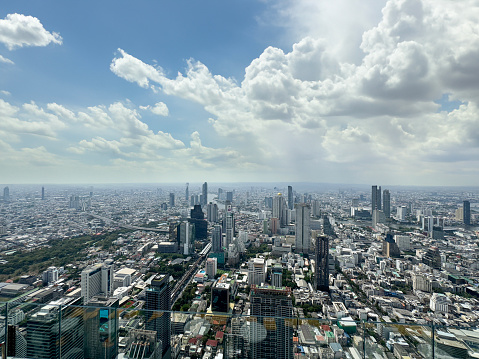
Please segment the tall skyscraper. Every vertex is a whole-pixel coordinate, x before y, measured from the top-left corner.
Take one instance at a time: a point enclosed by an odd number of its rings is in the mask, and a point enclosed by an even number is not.
[[[378,187],[377,185],[373,185],[372,187],[371,204],[371,212],[372,214],[375,209],[380,210],[381,210],[382,206],[381,205],[381,186]]]
[[[89,266],[81,272],[81,295],[84,299],[84,303],[88,301],[94,296],[101,294],[105,296],[111,295],[113,291],[114,275],[114,271],[113,266],[103,263],[93,265]]]
[[[293,192],[292,187],[293,186],[288,186],[288,207],[291,211],[294,207]]]
[[[281,193],[278,193],[276,197],[273,198],[273,206],[272,217],[274,218],[278,218],[280,223],[281,228],[282,227],[286,225],[287,219],[286,211],[287,211],[285,200],[282,195]]]
[[[466,201],[463,201],[463,220],[464,224],[469,225],[471,224],[471,218],[470,207],[470,203],[468,200],[464,200]]]
[[[208,189],[207,182],[203,182],[205,183],[202,186],[202,203],[199,203],[203,206],[206,206],[208,202],[207,193],[208,195]]]
[[[264,287],[252,285],[250,295],[250,313],[252,317],[257,316],[256,321],[253,322],[250,328],[250,334],[252,338],[259,338],[261,332],[266,334],[263,340],[252,340],[250,343],[250,358],[275,359],[288,359],[293,358],[293,327],[294,323],[292,317],[293,313],[292,296],[291,289],[287,287],[280,289],[267,286]]]
[[[3,197],[4,201],[6,202],[10,200],[10,197],[9,188],[7,185],[5,188],[4,186]]]
[[[391,211],[390,202],[390,193],[387,189],[383,191],[383,211],[384,213],[386,218],[390,218],[390,209]]]
[[[211,203],[210,201],[207,206],[207,220],[214,223],[218,222],[218,214],[219,212],[218,207],[216,203]]]
[[[296,232],[295,235],[296,253],[307,253],[311,250],[310,229],[310,217],[311,209],[309,205],[304,203],[300,203],[295,205],[296,211],[296,217],[295,228]]]
[[[185,199],[187,205],[188,204],[189,198],[189,183],[186,183],[185,195]]]
[[[180,253],[185,255],[189,255],[193,253],[194,249],[195,231],[195,224],[188,222],[183,222],[178,225],[177,230],[177,237],[178,245]]]
[[[45,200],[45,189],[46,188],[42,187],[41,198],[43,200]]]
[[[377,202],[376,206],[378,210],[381,210],[382,208],[382,204],[381,197],[382,195],[381,186],[379,186],[377,192]]]
[[[170,342],[171,338],[171,322],[169,310],[171,310],[170,299],[169,275],[159,274],[152,280],[151,285],[146,292],[146,298],[145,307],[146,311],[145,316],[145,325],[147,330],[154,331],[156,332],[156,336],[162,349],[162,358],[170,358],[171,354],[171,346]]]
[[[190,210],[190,217],[187,221],[195,225],[195,239],[207,239],[207,222],[204,218],[204,213],[203,213],[201,205],[195,205],[193,209]]]
[[[233,201],[233,192],[231,191],[227,191],[226,194],[226,200],[232,203]]]
[[[329,291],[329,240],[328,236],[319,236],[316,238],[315,269],[315,286],[317,290],[324,291]]]
[[[216,224],[213,228],[212,233],[212,252],[214,253],[218,253],[223,252],[222,237],[222,233],[221,226]]]
[[[170,207],[174,207],[175,205],[175,194],[173,193],[169,193],[169,205]]]
[[[227,249],[232,242],[233,242],[234,234],[234,214],[232,210],[232,206],[228,205],[226,210],[224,222],[224,228],[226,237],[225,244],[225,245]]]

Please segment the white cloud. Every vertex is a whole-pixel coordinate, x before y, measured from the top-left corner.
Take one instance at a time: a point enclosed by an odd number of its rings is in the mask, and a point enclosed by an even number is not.
[[[0,55],[0,63],[13,64],[15,63],[9,59],[4,57],[5,56]]]
[[[150,110],[152,113],[157,115],[166,117],[169,116],[169,110],[166,104],[162,102],[158,102],[153,106],[147,105],[149,106],[140,106],[140,109],[145,110]]]
[[[10,92],[5,90],[1,90],[0,93],[7,96],[9,96],[12,94]]]
[[[161,70],[146,64],[122,50],[123,49],[118,49],[122,57],[114,58],[110,66],[110,70],[118,76],[130,82],[136,82],[140,86],[146,88],[149,86],[149,81],[159,81],[161,77]]]
[[[5,44],[7,48],[11,50],[17,47],[30,46],[46,46],[51,43],[62,44],[62,38],[58,33],[46,31],[38,18],[14,13],[16,14],[8,14],[4,19],[0,19],[0,42]]]

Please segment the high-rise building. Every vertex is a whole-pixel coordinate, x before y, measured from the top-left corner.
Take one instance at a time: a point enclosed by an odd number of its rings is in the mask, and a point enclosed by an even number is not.
[[[210,201],[207,206],[207,218],[208,222],[212,222],[214,223],[218,222],[218,216],[219,212],[218,207],[216,203],[211,203]]]
[[[233,192],[231,191],[227,191],[226,194],[226,200],[230,202],[233,202]]]
[[[300,203],[295,205],[296,211],[296,217],[295,228],[296,232],[295,235],[296,253],[307,253],[311,250],[310,227],[310,217],[311,209],[309,205],[304,203]]]
[[[169,193],[169,203],[170,207],[174,207],[175,205],[175,194],[173,193]]]
[[[281,265],[276,265],[272,267],[271,274],[271,285],[274,287],[278,288],[282,288],[282,277],[283,269]]]
[[[390,218],[391,211],[390,202],[390,193],[387,189],[383,191],[383,211],[385,215],[386,218]]]
[[[187,221],[195,225],[195,239],[207,239],[207,222],[204,218],[204,213],[203,213],[201,205],[195,205],[193,209],[190,210],[190,217]]]
[[[226,210],[224,224],[224,228],[226,237],[225,242],[225,246],[228,248],[231,243],[233,242],[234,234],[234,213],[233,213],[231,205],[228,205],[227,209]]]
[[[169,283],[168,279],[169,275],[162,274],[157,276],[151,281],[151,285],[146,292],[146,300],[144,309],[146,310],[145,317],[145,326],[147,330],[154,331],[156,332],[156,337],[161,348],[162,358],[170,358],[171,352],[171,346],[170,342],[171,338],[171,322],[170,313],[171,307],[170,302],[171,298]]]
[[[58,282],[58,270],[56,267],[52,266],[43,272],[42,276],[42,280],[45,285],[47,285],[55,283],[57,280]]]
[[[202,184],[202,194],[203,198],[202,203],[199,203],[203,206],[207,206],[206,205],[208,202],[207,196],[208,192],[208,189],[207,182],[204,182],[203,186]]]
[[[217,271],[217,258],[208,258],[206,262],[206,274],[207,274],[209,279],[214,279],[216,275]]]
[[[471,223],[470,202],[467,200],[466,199],[463,203],[463,223],[467,225],[470,225]]]
[[[84,308],[85,342],[84,359],[112,359],[117,358],[118,354],[119,320],[119,298],[109,298],[102,296],[93,296],[86,304],[87,308]]]
[[[382,205],[381,196],[382,195],[381,186],[379,186],[377,190],[377,198],[376,209],[380,210],[382,209]]]
[[[371,214],[375,209],[380,210],[381,210],[382,206],[381,205],[381,186],[378,187],[377,185],[373,185],[372,187],[371,206]]]
[[[194,249],[195,233],[195,224],[188,222],[183,222],[178,225],[177,230],[177,237],[178,245],[180,252],[185,255],[189,255],[193,253]]]
[[[294,207],[293,192],[292,187],[293,186],[288,186],[288,207],[291,211]]]
[[[223,252],[222,237],[222,233],[221,226],[216,224],[213,228],[212,233],[212,252],[215,253],[219,253]]]
[[[102,294],[102,295],[107,296],[111,295],[113,291],[114,277],[114,271],[113,266],[103,263],[93,265],[89,266],[82,271],[81,276],[81,295],[84,299],[84,303],[88,301],[94,296]]]
[[[248,261],[248,283],[251,285],[255,284],[256,285],[261,285],[265,283],[266,277],[266,264],[264,259],[262,258],[253,258]]]
[[[45,200],[45,189],[42,185],[41,199],[44,200]]]
[[[211,308],[213,312],[221,312],[225,313],[229,312],[230,308],[230,289],[231,289],[230,285],[227,281],[228,275],[224,273],[215,284],[212,288],[211,297]]]
[[[323,232],[325,235],[335,237],[335,233],[328,216],[327,215],[323,215],[322,217],[323,223]]]
[[[278,218],[280,223],[280,227],[286,226],[287,218],[287,214],[286,216],[287,210],[285,200],[280,192],[279,192],[277,196],[273,198],[273,206],[272,217],[274,218]]]
[[[185,199],[187,205],[188,204],[189,198],[189,183],[186,183],[185,195]]]
[[[10,200],[10,197],[9,188],[7,185],[5,188],[4,186],[3,197],[4,201],[6,202]]]
[[[252,285],[250,295],[250,313],[252,317],[257,316],[256,321],[252,322],[249,335],[253,338],[265,337],[263,340],[251,340],[249,349],[251,358],[274,359],[288,359],[293,358],[293,330],[294,320],[292,317],[293,313],[292,296],[291,289],[287,287],[281,289],[264,286],[264,287]]]
[[[324,291],[329,291],[329,240],[328,236],[317,236],[316,241],[315,266],[315,286],[317,290]]]
[[[64,297],[40,308],[37,312],[29,316],[27,323],[27,335],[26,333],[27,344],[26,357],[32,358],[47,359],[65,358],[80,359],[84,359],[84,327],[83,308],[79,307],[82,303],[82,298],[72,298]],[[59,332],[59,321],[64,323]]]

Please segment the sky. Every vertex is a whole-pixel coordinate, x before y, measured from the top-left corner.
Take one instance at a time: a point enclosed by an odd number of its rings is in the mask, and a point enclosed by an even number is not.
[[[479,0],[427,0],[294,0],[114,1],[2,0],[0,8],[0,183],[105,183],[220,182],[301,182],[412,185],[451,185],[472,186],[479,185]]]

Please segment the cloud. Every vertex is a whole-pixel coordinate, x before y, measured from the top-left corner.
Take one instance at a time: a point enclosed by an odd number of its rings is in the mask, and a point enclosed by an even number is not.
[[[186,70],[173,78],[168,78],[159,70],[123,52],[123,60],[129,64],[125,69],[114,66],[120,59],[113,59],[112,72],[143,87],[149,86],[168,94],[201,104],[212,115],[208,121],[219,135],[228,139],[242,155],[242,160],[258,164],[279,163],[297,168],[302,173],[311,165],[352,176],[363,167],[384,178],[407,179],[403,167],[427,177],[427,181],[435,182],[442,169],[433,163],[442,162],[460,169],[465,160],[475,166],[479,165],[478,156],[464,156],[464,146],[473,154],[479,153],[479,113],[477,101],[479,93],[479,7],[476,1],[468,0],[460,7],[447,0],[403,0],[375,1],[371,12],[357,2],[342,0],[335,3],[300,0],[294,2],[280,2],[277,8],[280,19],[290,19],[285,26],[297,29],[296,34],[301,36],[289,51],[270,46],[246,67],[244,79],[240,83],[210,72],[206,65],[192,59],[188,60]],[[452,98],[463,103],[458,110],[438,114],[437,100],[449,92]],[[189,149],[202,151],[201,144],[194,135]],[[316,176],[325,171],[312,171],[311,175]],[[413,169],[421,166],[427,168],[421,172]],[[381,167],[389,169],[387,177]],[[351,14],[338,18],[341,13]],[[331,39],[326,36],[335,32]]]
[[[166,117],[169,116],[169,112],[168,108],[166,104],[162,102],[158,102],[153,106],[147,105],[149,106],[140,106],[140,109],[145,110],[150,110],[152,113],[157,115]]]
[[[5,44],[9,50],[19,47],[30,46],[46,46],[51,43],[62,44],[62,38],[58,33],[46,31],[38,18],[14,13],[16,14],[8,14],[4,19],[0,19],[0,42]]]
[[[0,56],[0,63],[13,64],[15,63],[9,59],[4,57],[1,54]]]

